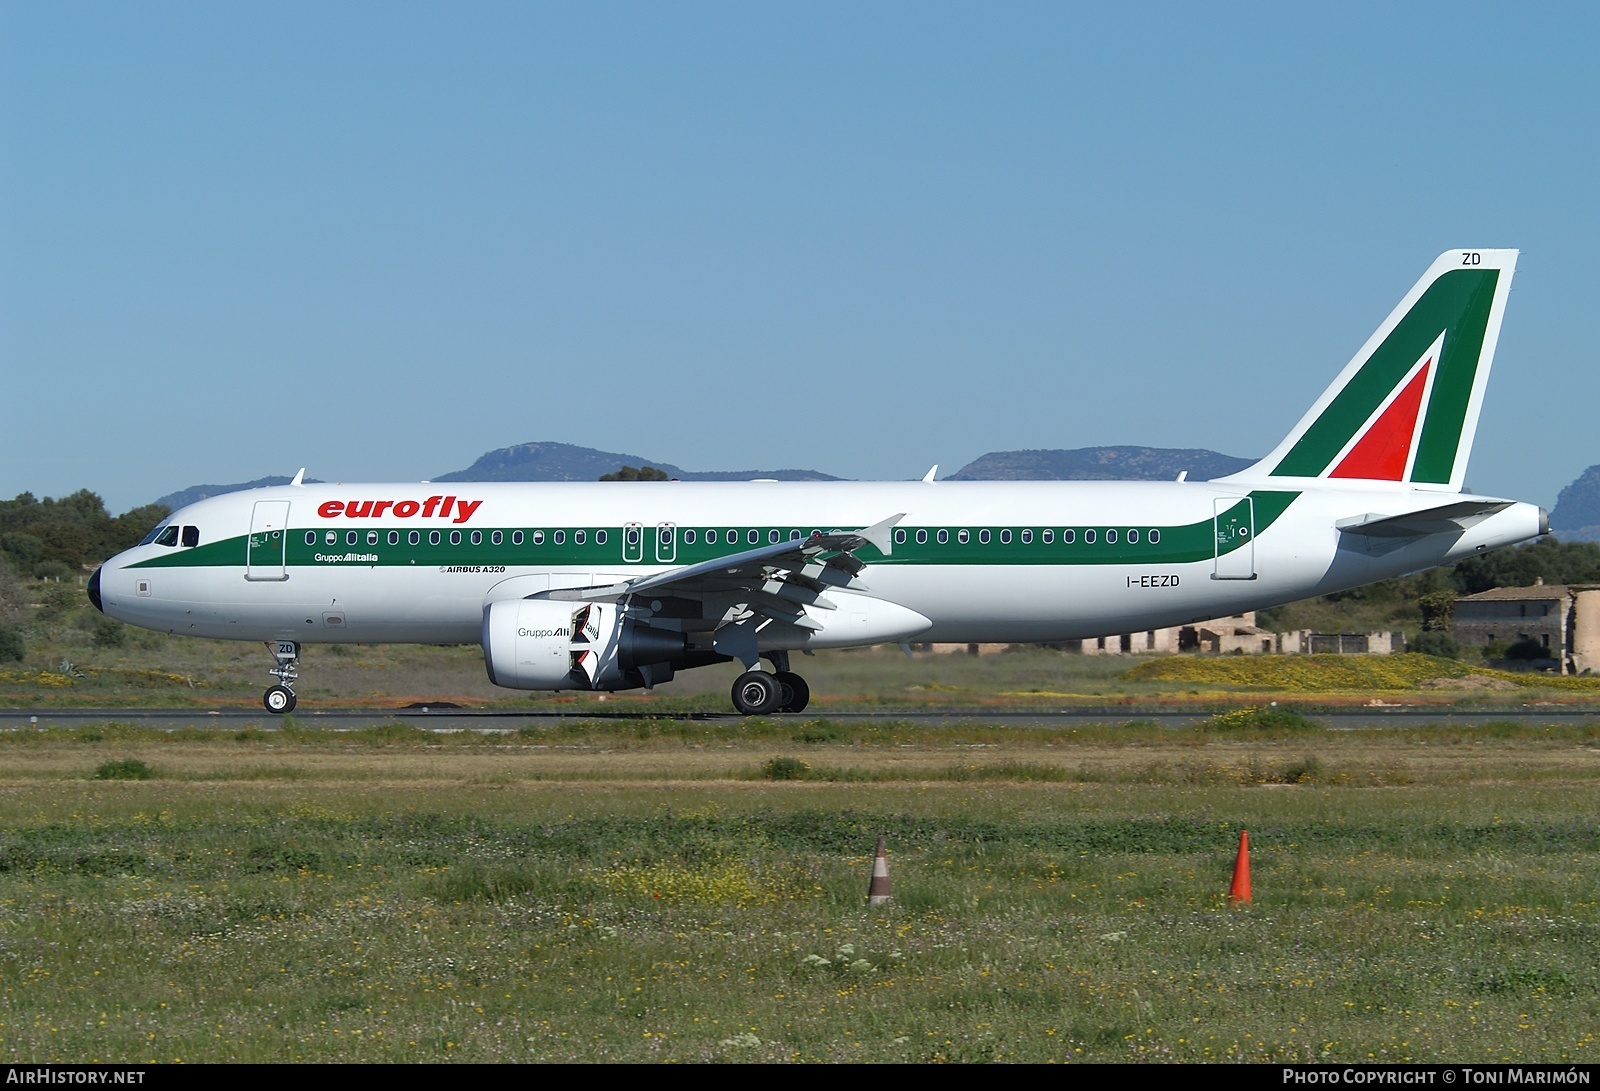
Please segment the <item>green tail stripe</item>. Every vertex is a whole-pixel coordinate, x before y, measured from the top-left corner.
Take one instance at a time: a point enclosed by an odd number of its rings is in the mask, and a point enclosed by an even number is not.
[[[1457,269],[1439,276],[1272,471],[1272,476],[1317,477],[1323,472],[1444,330],[1445,340],[1410,481],[1447,484],[1451,481],[1499,276],[1499,269]]]

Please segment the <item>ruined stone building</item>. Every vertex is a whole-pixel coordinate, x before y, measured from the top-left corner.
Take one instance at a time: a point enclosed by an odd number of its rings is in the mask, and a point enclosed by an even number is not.
[[[1455,606],[1452,633],[1461,645],[1480,648],[1492,644],[1509,645],[1530,639],[1545,648],[1547,658],[1558,663],[1562,672],[1576,674],[1600,668],[1600,587],[1589,585],[1547,585],[1541,581],[1530,587],[1502,587],[1458,599]]]

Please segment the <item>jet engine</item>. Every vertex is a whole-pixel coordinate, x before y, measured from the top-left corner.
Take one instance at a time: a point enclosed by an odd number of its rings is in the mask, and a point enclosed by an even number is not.
[[[647,625],[624,608],[610,603],[578,603],[531,599],[492,602],[483,611],[482,641],[488,678],[499,687],[532,690],[596,689],[607,690],[647,687],[672,679],[675,670],[724,660],[728,657],[691,648],[683,633]]]

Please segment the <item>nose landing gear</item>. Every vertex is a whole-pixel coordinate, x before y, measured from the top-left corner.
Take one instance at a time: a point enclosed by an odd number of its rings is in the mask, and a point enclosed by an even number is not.
[[[278,679],[280,683],[266,690],[263,696],[263,704],[267,711],[274,714],[284,714],[293,711],[298,701],[292,689],[298,674],[299,643],[292,641],[276,641],[268,643],[275,655],[276,666],[267,672]]]

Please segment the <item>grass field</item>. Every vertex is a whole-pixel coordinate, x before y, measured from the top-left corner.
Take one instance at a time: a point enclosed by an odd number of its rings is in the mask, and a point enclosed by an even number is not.
[[[985,709],[1121,705],[1226,707],[1243,697],[1265,696],[1315,707],[1370,700],[1376,695],[1438,706],[1513,707],[1533,699],[1600,706],[1600,679],[1504,673],[1454,660],[1420,656],[1090,656],[1023,646],[988,656],[919,653],[909,660],[892,646],[796,657],[794,665],[811,683],[813,714],[891,708]],[[297,690],[304,710],[331,705],[397,708],[418,704],[589,712],[673,713],[729,710],[729,686],[742,668],[732,663],[687,672],[651,693],[526,693],[495,688],[487,681],[480,648],[401,645],[307,645]],[[144,632],[118,648],[72,643],[43,644],[21,665],[0,667],[0,705],[31,708],[258,707],[272,660],[260,644],[196,640]],[[58,639],[78,631],[64,626]]]
[[[429,735],[403,724],[347,734],[306,730],[161,733],[126,725],[0,735],[0,1058],[7,1060],[1325,1060],[1594,1061],[1600,1054],[1600,819],[1600,725],[1331,731],[1289,716],[1234,714],[1182,731],[1135,723],[1062,731],[835,723],[825,719],[580,721],[503,735]],[[1250,829],[1256,903],[1232,908],[1224,897],[1240,828]],[[864,904],[871,849],[885,835],[896,901],[873,911]]]

